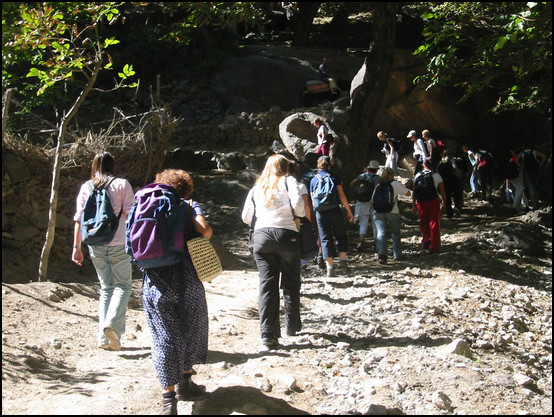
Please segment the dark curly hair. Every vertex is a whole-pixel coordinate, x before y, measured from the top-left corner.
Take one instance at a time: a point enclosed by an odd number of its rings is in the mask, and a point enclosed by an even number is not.
[[[192,193],[194,189],[194,184],[192,178],[189,173],[183,170],[175,169],[167,169],[156,175],[155,180],[156,183],[162,183],[170,185],[177,189],[180,193],[182,198],[185,199],[189,198]]]

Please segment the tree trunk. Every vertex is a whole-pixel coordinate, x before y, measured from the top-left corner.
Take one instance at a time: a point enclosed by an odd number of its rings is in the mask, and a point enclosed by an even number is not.
[[[310,37],[313,21],[322,2],[298,2],[298,18],[294,29],[293,44],[295,46],[301,46],[308,47],[310,42]]]
[[[386,89],[393,62],[396,16],[398,4],[393,2],[373,3],[374,15],[370,40],[369,52],[365,59],[366,71],[363,81],[356,94],[352,103],[349,121],[344,139],[344,144],[338,146],[336,157],[336,167],[343,179],[344,187],[348,197],[349,188],[348,184],[364,170],[368,161],[366,161],[369,147],[369,141],[376,138],[376,132],[368,131],[377,113]]]
[[[77,113],[80,107],[93,86],[102,67],[102,61],[98,60],[92,74],[87,84],[68,113],[62,117],[59,129],[55,158],[54,162],[49,211],[49,221],[46,233],[46,236],[41,255],[38,274],[38,281],[42,281],[46,279],[48,267],[49,256],[55,235],[56,219],[62,157],[65,135],[68,125],[71,120]]]

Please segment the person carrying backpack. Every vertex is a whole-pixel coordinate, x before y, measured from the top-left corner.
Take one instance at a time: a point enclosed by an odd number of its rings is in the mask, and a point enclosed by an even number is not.
[[[373,215],[377,234],[376,243],[376,248],[379,264],[387,264],[387,229],[390,229],[393,246],[393,256],[395,260],[402,260],[405,258],[402,252],[401,239],[401,220],[397,201],[399,195],[410,196],[412,192],[402,184],[394,179],[394,169],[387,167],[382,172],[379,184],[375,188],[372,198],[374,209]]]
[[[376,239],[376,230],[373,218],[373,210],[370,202],[375,187],[379,181],[379,177],[376,173],[379,168],[379,162],[373,159],[368,165],[365,172],[361,174],[350,183],[356,203],[355,207],[354,222],[359,222],[359,241],[356,248],[358,252],[363,252],[364,241],[368,228],[370,219],[371,219],[373,234],[373,238]]]
[[[331,164],[329,156],[320,156],[317,162],[318,174],[312,178],[310,185],[310,191],[314,209],[316,213],[316,220],[318,227],[323,256],[325,260],[327,268],[327,277],[334,277],[334,268],[333,259],[338,253],[340,270],[345,273],[349,273],[349,268],[347,262],[347,234],[340,206],[341,202],[347,213],[348,221],[352,222],[354,217],[343,189],[341,178],[337,175],[330,172]],[[338,245],[335,247],[335,239]]]
[[[135,199],[131,185],[126,179],[114,177],[113,173],[115,165],[114,158],[109,152],[100,152],[93,159],[91,169],[91,179],[82,185],[76,199],[75,223],[73,241],[72,261],[81,267],[84,259],[82,245],[86,244],[100,284],[99,311],[98,346],[103,349],[120,351],[121,347],[120,340],[125,331],[127,304],[132,291],[132,267],[129,256],[125,250],[125,223]],[[110,224],[105,223],[104,219],[108,219]]]
[[[185,242],[200,235],[209,239],[213,232],[199,203],[192,200],[188,200],[194,189],[194,184],[189,172],[176,169],[167,169],[156,175],[154,183],[138,191],[135,195],[144,197],[137,200],[137,205],[131,214],[127,231],[127,241],[135,241],[133,225],[148,222],[147,218],[141,217],[139,213],[164,213],[163,208],[172,200],[177,204],[169,209],[170,214],[163,218],[157,217],[158,222],[169,221],[171,215],[178,215],[183,217],[181,222],[176,221],[172,227],[184,242],[180,242],[181,256],[169,265],[154,267],[141,267],[143,274],[142,296],[143,306],[152,337],[151,355],[158,378],[162,388],[162,414],[177,414],[177,399],[186,400],[195,398],[205,392],[205,387],[194,383],[190,377],[194,374],[193,365],[206,362],[208,350],[208,312],[204,286],[198,276],[190,258]],[[148,253],[148,247],[156,248],[159,234],[145,236],[148,245],[142,245],[142,253]],[[161,198],[160,188],[172,193],[171,199]],[[150,254],[151,265],[155,264],[155,258]],[[145,226],[144,233],[153,229]],[[150,189],[158,190],[147,195]]]
[[[483,196],[484,200],[492,200],[493,178],[495,165],[495,161],[493,155],[482,147],[478,147],[480,148],[476,154],[476,166],[478,173],[478,180]]]
[[[437,167],[437,171],[442,177],[445,189],[446,197],[446,212],[447,218],[452,218],[455,214],[460,217],[463,203],[463,194],[461,178],[462,178],[461,162],[458,157],[452,155],[449,149],[445,149],[443,156]],[[452,206],[452,202],[454,204],[455,212]]]
[[[439,253],[441,249],[440,230],[440,220],[441,214],[445,209],[446,195],[443,181],[441,176],[432,170],[432,162],[430,158],[426,158],[423,163],[423,170],[414,177],[414,186],[412,196],[412,211],[414,214],[418,213],[420,218],[419,224],[422,235],[422,247],[433,253]]]
[[[537,185],[538,183],[540,170],[547,160],[546,155],[531,147],[522,150],[516,158],[516,164],[521,168],[523,175],[524,188],[528,190],[533,210],[537,210],[539,207],[539,201],[537,189]]]
[[[505,182],[507,201],[512,203],[512,207],[516,214],[521,212],[522,206],[526,209],[528,209],[529,203],[527,197],[524,192],[524,185],[522,169],[516,162],[517,156],[524,150],[520,147],[516,147],[509,150],[511,154],[505,173]]]

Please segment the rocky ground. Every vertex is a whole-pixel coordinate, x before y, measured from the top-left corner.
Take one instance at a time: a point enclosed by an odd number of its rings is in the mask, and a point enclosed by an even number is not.
[[[351,275],[327,278],[314,263],[303,268],[302,301],[303,330],[295,337],[282,337],[280,348],[266,352],[260,349],[257,308],[257,273],[246,247],[246,227],[240,221],[238,203],[213,209],[209,196],[204,198],[215,232],[236,264],[206,286],[210,316],[210,334],[208,363],[196,366],[195,382],[206,385],[206,394],[194,401],[179,403],[179,414],[504,414],[552,414],[552,248],[551,207],[514,218],[503,203],[490,204],[478,199],[467,199],[463,217],[443,220],[443,252],[437,256],[422,252],[419,246],[419,229],[407,203],[401,202],[406,260],[379,266],[371,252],[350,253]],[[2,299],[2,414],[158,414],[160,409],[160,389],[150,357],[150,335],[140,303],[141,280],[137,270],[122,351],[116,352],[96,348],[98,285],[90,263],[80,269],[75,266],[57,274],[48,282],[30,282],[33,277],[3,270]],[[356,245],[357,225],[349,225],[350,247]],[[198,190],[204,189],[199,177]]]

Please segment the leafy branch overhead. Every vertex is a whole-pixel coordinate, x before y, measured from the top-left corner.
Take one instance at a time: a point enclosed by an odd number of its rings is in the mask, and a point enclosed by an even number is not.
[[[12,51],[10,55],[3,53],[4,62],[8,67],[22,57],[14,52],[15,50],[28,52],[31,65],[25,77],[36,77],[39,81],[35,95],[40,96],[53,87],[65,88],[64,83],[74,81],[87,83],[99,69],[111,70],[113,66],[113,61],[107,49],[120,42],[114,38],[102,38],[99,29],[104,19],[111,25],[118,21],[120,15],[118,7],[121,3],[108,2],[104,3],[67,3],[45,3],[40,7],[33,7],[23,3],[19,7],[19,20],[15,21],[12,29],[17,28],[12,39],[6,43],[7,50]],[[132,66],[127,64],[119,74],[114,88],[125,87],[134,87],[137,83],[127,83],[134,74]]]
[[[414,53],[427,56],[427,73],[417,78],[415,82],[427,82],[430,88],[436,85],[450,85],[462,89],[462,102],[479,91],[494,94],[496,103],[491,107],[494,112],[530,109],[540,110],[551,120],[552,44],[552,2],[506,2],[498,3],[476,2],[445,2],[441,3],[425,3],[429,10],[421,15],[425,23],[424,42]]]

